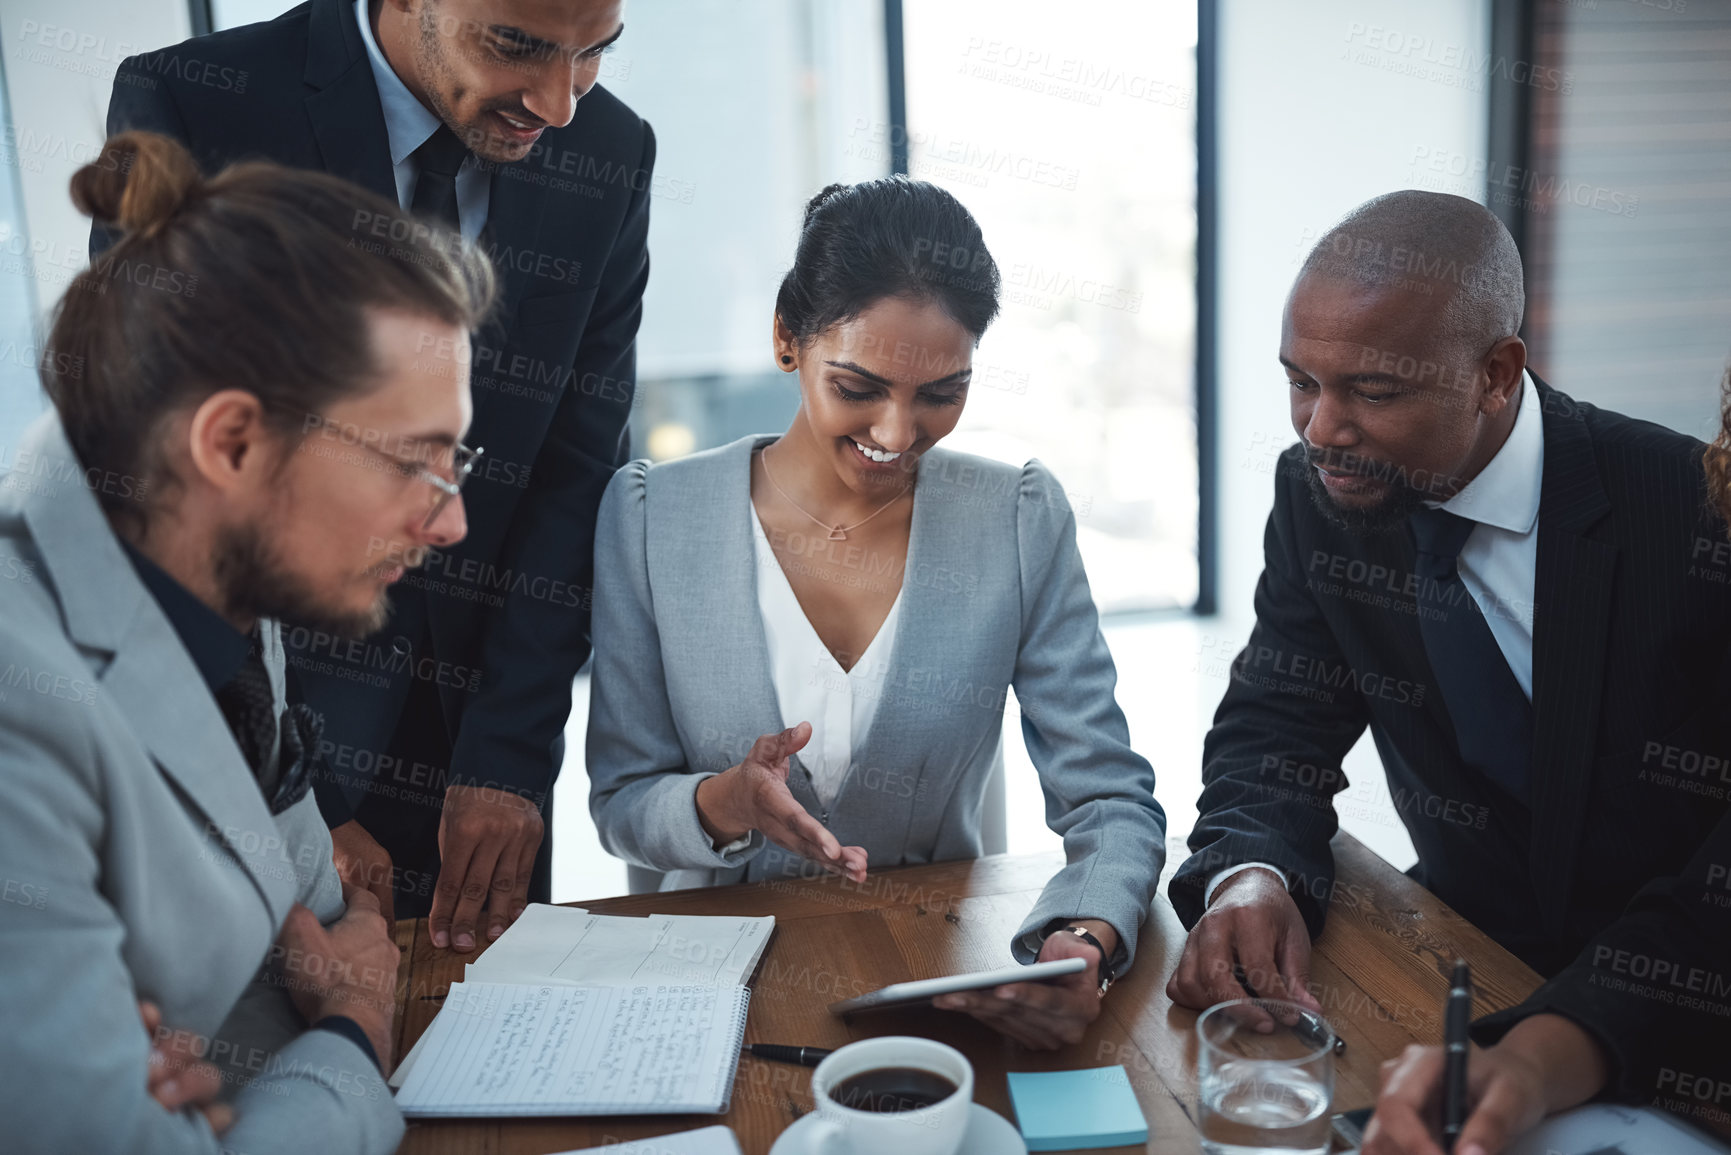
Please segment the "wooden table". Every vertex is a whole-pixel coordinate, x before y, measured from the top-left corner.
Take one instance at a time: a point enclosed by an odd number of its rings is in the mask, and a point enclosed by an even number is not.
[[[590,911],[611,914],[775,914],[778,930],[754,982],[746,1040],[835,1047],[876,1034],[919,1034],[949,1043],[967,1054],[976,1068],[976,1101],[1012,1120],[1004,1072],[1124,1064],[1149,1124],[1148,1153],[1198,1152],[1195,1013],[1172,1005],[1163,988],[1181,953],[1184,931],[1162,892],[1142,938],[1135,966],[1110,992],[1084,1042],[1057,1053],[1026,1052],[963,1015],[931,1010],[881,1012],[844,1022],[826,1014],[829,1002],[893,982],[1008,965],[1010,939],[1046,882],[1063,863],[1056,853],[883,870],[859,886],[838,879],[756,884],[581,902]],[[1326,930],[1312,957],[1313,990],[1348,1047],[1337,1061],[1336,1112],[1372,1104],[1379,1064],[1412,1042],[1441,1042],[1441,1010],[1453,958],[1469,958],[1475,983],[1475,1016],[1517,1003],[1538,985],[1539,976],[1442,903],[1349,836],[1334,839],[1338,878]],[[809,1070],[742,1057],[730,1111],[725,1117],[676,1116],[586,1119],[410,1122],[402,1153],[480,1152],[542,1155],[724,1122],[735,1130],[747,1155],[764,1155],[781,1131],[810,1109]],[[451,981],[461,978],[464,957],[432,947],[424,919],[397,925],[405,955],[399,978],[397,1055],[401,1057],[431,1022]]]

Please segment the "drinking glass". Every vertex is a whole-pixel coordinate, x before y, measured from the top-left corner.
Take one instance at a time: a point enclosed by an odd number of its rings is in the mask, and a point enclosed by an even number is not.
[[[1204,1012],[1198,1020],[1201,1148],[1209,1155],[1327,1155],[1330,1139],[1335,1033],[1324,1018],[1303,1006],[1282,1000],[1246,998],[1218,1004]]]

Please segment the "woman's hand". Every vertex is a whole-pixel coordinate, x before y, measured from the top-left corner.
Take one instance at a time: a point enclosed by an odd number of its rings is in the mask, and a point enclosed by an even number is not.
[[[964,1011],[1029,1049],[1052,1050],[1081,1042],[1090,1023],[1099,1015],[1102,996],[1098,988],[1099,952],[1080,938],[1060,931],[1046,938],[1036,961],[1045,962],[1068,958],[1084,958],[1090,965],[1081,972],[1046,983],[1027,982],[1010,984],[987,991],[974,991],[940,996],[932,1001],[935,1008]],[[1103,921],[1076,919],[1070,924],[1085,927],[1111,952],[1115,952],[1119,941],[1116,930]]]
[[[790,729],[758,738],[743,762],[700,783],[695,794],[700,823],[718,847],[728,844],[757,829],[771,841],[857,883],[866,879],[867,853],[861,846],[844,846],[794,798],[787,785],[790,757],[809,741],[812,727],[804,721]]]
[[[1455,1147],[1456,1155],[1495,1155],[1548,1114],[1577,1105],[1599,1092],[1608,1077],[1605,1056],[1597,1040],[1570,1020],[1555,1014],[1536,1014],[1516,1025],[1498,1044],[1485,1049],[1473,1048],[1469,1056],[1467,1101],[1470,1111]],[[1440,1112],[1444,1065],[1443,1047],[1414,1045],[1382,1066],[1380,1095],[1362,1147],[1365,1155],[1441,1155],[1442,1147],[1432,1136],[1432,1122]]]

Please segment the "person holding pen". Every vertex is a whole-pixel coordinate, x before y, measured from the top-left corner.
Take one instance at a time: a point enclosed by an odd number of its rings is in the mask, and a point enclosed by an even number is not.
[[[1703,446],[1691,437],[1572,399],[1527,368],[1522,259],[1506,228],[1479,203],[1446,194],[1406,189],[1368,201],[1327,232],[1310,252],[1286,302],[1278,359],[1297,442],[1279,460],[1253,628],[1206,738],[1199,817],[1168,893],[1189,934],[1167,991],[1178,1004],[1200,1008],[1234,994],[1234,964],[1265,994],[1313,1002],[1308,961],[1336,890],[1331,845],[1346,754],[1368,728],[1418,859],[1409,874],[1545,979],[1521,1003],[1475,1021],[1460,1152],[1494,1155],[1541,1117],[1594,1098],[1675,1107],[1682,1086],[1727,1078],[1731,1014],[1731,907],[1715,884],[1731,860],[1731,793],[1705,773],[1731,746],[1731,551],[1702,474]],[[1415,1047],[1387,1067],[1366,1155],[1438,1155],[1432,1111],[1440,1100],[1443,1051]]]
[[[587,753],[593,815],[608,851],[665,875],[665,888],[791,877],[830,869],[861,884],[873,867],[978,856],[986,786],[1001,766],[1003,711],[1012,686],[1053,829],[1063,836],[1068,864],[1052,879],[1011,944],[1020,962],[1080,956],[1096,965],[1065,983],[945,996],[936,1005],[971,1013],[1031,1048],[1074,1043],[1097,1013],[1104,983],[1130,965],[1163,863],[1165,819],[1148,762],[1131,749],[1126,722],[1114,699],[1115,674],[1076,546],[1076,517],[1058,481],[1038,460],[1009,466],[941,448],[965,410],[975,345],[998,310],[999,273],[971,215],[949,194],[923,181],[889,178],[826,189],[809,202],[795,260],[780,289],[771,332],[774,363],[796,383],[801,401],[788,429],[663,464],[629,463],[607,488],[597,534],[593,677]]]

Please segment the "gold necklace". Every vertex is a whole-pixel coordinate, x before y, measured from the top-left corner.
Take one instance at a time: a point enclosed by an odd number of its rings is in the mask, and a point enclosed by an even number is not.
[[[759,455],[767,479],[775,490],[798,511],[818,525],[828,531],[828,540],[835,541],[847,540],[847,531],[855,529],[869,521],[898,501],[906,492],[898,493],[867,517],[851,525],[831,525],[813,515],[791,497],[775,480],[769,466],[766,447]]]

